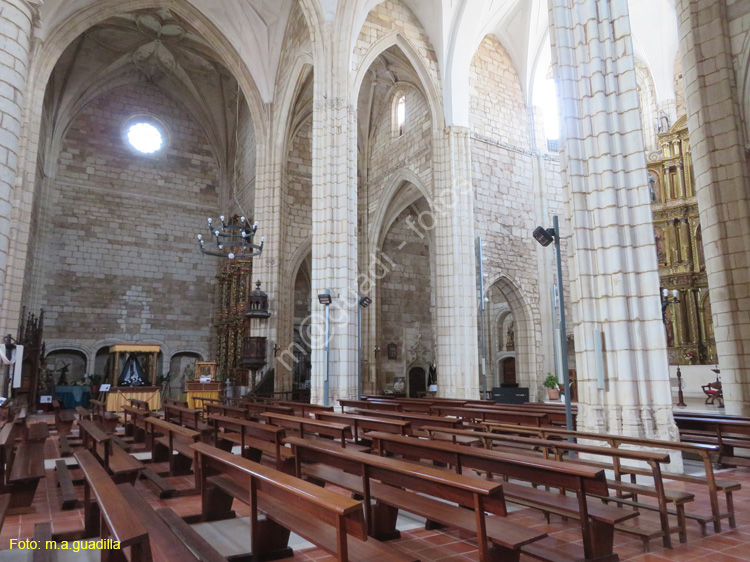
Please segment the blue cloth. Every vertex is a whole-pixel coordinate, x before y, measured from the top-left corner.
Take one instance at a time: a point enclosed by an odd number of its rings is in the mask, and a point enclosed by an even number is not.
[[[84,386],[55,386],[54,394],[58,397],[65,409],[73,409],[78,406],[89,407],[90,403],[90,387]]]

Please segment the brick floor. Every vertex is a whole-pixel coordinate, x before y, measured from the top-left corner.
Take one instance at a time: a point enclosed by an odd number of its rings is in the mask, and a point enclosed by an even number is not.
[[[616,551],[622,560],[650,562],[696,560],[707,557],[707,562],[730,562],[750,559],[750,469],[733,469],[721,471],[721,479],[739,481],[744,487],[734,495],[738,528],[729,531],[727,520],[722,521],[723,533],[715,534],[709,529],[708,536],[702,537],[697,523],[688,520],[688,540],[686,544],[679,544],[677,536],[673,535],[674,549],[662,548],[660,540],[651,541],[650,552],[645,555],[639,538],[618,532],[615,537]],[[60,511],[60,492],[57,487],[54,470],[48,470],[45,480],[41,482],[34,500],[35,513],[7,517],[0,533],[0,550],[7,549],[11,538],[27,538],[32,536],[34,523],[52,520],[53,533],[83,528],[82,510]],[[402,532],[402,537],[390,543],[403,552],[416,554],[423,561],[478,561],[476,543],[471,537],[463,536],[457,531],[414,529]],[[564,552],[571,545],[581,545],[579,526],[574,520],[565,522],[553,516],[550,523],[546,523],[542,514],[528,509],[522,509],[509,515],[509,519],[545,531],[549,536],[543,543]],[[136,485],[151,505],[170,507],[182,516],[200,512],[200,499],[197,495],[160,500],[149,485],[140,480]],[[695,502],[687,507],[689,512],[709,512],[708,495],[704,487],[668,481],[667,487],[678,490],[687,490],[695,494]],[[335,559],[318,549],[296,551],[292,560],[313,560],[320,562]],[[647,513],[636,519],[640,524],[658,526],[656,514]],[[56,442],[53,436],[46,443],[47,458],[56,458]],[[189,487],[192,482],[190,477],[179,477],[170,480],[179,488]],[[239,517],[248,516],[247,505],[235,502],[235,509]],[[720,496],[720,502],[723,510],[725,500]],[[82,499],[82,488],[78,492]]]

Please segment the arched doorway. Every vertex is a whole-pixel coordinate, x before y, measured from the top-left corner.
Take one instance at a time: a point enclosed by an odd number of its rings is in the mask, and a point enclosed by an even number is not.
[[[423,397],[426,392],[426,370],[422,367],[413,367],[409,370],[408,377],[408,394],[410,398],[414,398]]]

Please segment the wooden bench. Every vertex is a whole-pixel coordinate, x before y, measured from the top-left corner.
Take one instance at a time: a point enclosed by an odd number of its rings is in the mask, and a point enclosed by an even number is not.
[[[32,504],[39,482],[44,476],[44,441],[23,441],[25,422],[24,417],[21,422],[17,418],[8,422],[0,431],[0,474],[2,478],[0,485],[1,492],[10,492],[11,496],[9,508],[10,513],[15,514],[28,513],[33,510]]]
[[[49,429],[47,423],[43,422],[37,422],[33,423],[27,423],[26,442],[39,442],[44,443],[49,436]]]
[[[59,436],[67,436],[70,432],[76,416],[72,410],[63,409],[58,399],[53,399],[52,404],[55,416],[55,427]]]
[[[379,431],[390,432],[405,435],[410,432],[411,422],[401,420],[380,418],[348,413],[344,414],[329,412],[315,412],[315,419],[339,423],[350,424],[353,426],[354,438],[358,443],[364,440],[366,431]]]
[[[262,413],[275,413],[289,415],[294,415],[294,410],[292,407],[275,405],[269,402],[257,403],[245,401],[240,401],[238,406],[244,408],[253,417],[257,418]]]
[[[251,506],[252,559],[263,560],[293,555],[287,543],[292,530],[342,562],[385,561],[403,562],[416,560],[376,541],[368,540],[362,503],[339,494],[318,487],[289,475],[202,443],[192,446],[196,453],[201,476],[202,504],[202,519],[208,521],[230,516],[232,503],[235,498]],[[259,512],[265,513],[267,519],[259,520]]]
[[[198,409],[191,409],[183,406],[168,404],[163,407],[165,420],[194,430],[201,431],[207,427],[202,421],[202,411]]]
[[[326,437],[338,440],[343,448],[347,446],[347,440],[353,438],[353,433],[351,425],[341,423],[310,419],[312,418],[292,416],[267,412],[260,415],[268,422],[267,423],[295,431],[301,438],[311,434]]]
[[[147,443],[152,450],[152,463],[168,463],[167,475],[171,476],[188,475],[192,473],[191,468],[193,461],[193,452],[190,445],[201,440],[201,433],[154,417],[148,417],[143,420],[148,428]]]
[[[674,419],[680,432],[681,439],[686,442],[709,444],[718,446],[719,450],[718,464],[722,465],[750,467],[750,457],[736,456],[735,448],[750,448],[750,421],[727,419],[720,416],[712,417],[698,417],[678,416]]]
[[[487,449],[497,450],[496,446],[513,445],[520,447],[508,452],[520,452],[524,454],[533,454],[540,449],[544,458],[553,458],[558,461],[570,461],[579,464],[613,470],[615,475],[615,480],[608,480],[609,487],[616,492],[616,496],[609,495],[605,500],[634,507],[658,512],[660,519],[660,530],[652,530],[644,526],[634,527],[616,527],[624,532],[637,535],[644,542],[644,548],[648,549],[648,541],[654,538],[662,537],[665,546],[671,549],[671,533],[677,532],[681,543],[687,542],[685,505],[694,500],[694,495],[686,492],[666,490],[663,484],[661,465],[670,463],[669,455],[663,452],[641,451],[571,443],[566,441],[504,435],[482,432],[447,430],[440,428],[426,428],[431,434],[448,432],[477,437],[483,441]],[[648,476],[652,477],[653,485],[645,486],[621,482],[623,460],[645,463],[649,466]],[[570,457],[564,454],[569,451],[590,456],[602,456],[608,458],[610,462],[601,462]],[[659,502],[657,506],[637,502],[637,495],[654,497]],[[670,514],[677,518],[677,527],[671,527],[669,521]],[[703,522],[704,535],[706,515],[697,514],[694,517]],[[675,504],[675,510],[669,511],[668,503]]]
[[[250,419],[250,414],[247,409],[243,407],[231,406],[223,404],[208,403],[205,407],[207,416],[214,415],[220,415],[230,417],[235,417],[239,419]]]
[[[93,537],[110,538],[120,543],[121,549],[130,548],[129,562],[148,562],[152,560],[148,532],[138,516],[106,471],[88,449],[75,452],[74,456],[83,474],[84,480],[84,530],[53,535],[53,541],[65,540],[70,541]],[[101,560],[113,560],[119,553],[102,550]]]
[[[264,453],[273,458],[278,470],[291,473],[293,468],[291,449],[284,446],[283,441],[287,433],[284,428],[233,417],[210,414],[208,420],[213,428],[214,445],[223,450],[229,451],[233,445],[240,445],[242,456],[256,462],[260,463]]]
[[[715,478],[712,458],[718,450],[718,446],[712,445],[659,440],[600,433],[570,431],[560,428],[537,428],[487,423],[485,425],[494,432],[502,432],[547,438],[576,438],[603,442],[614,448],[625,445],[646,449],[654,449],[658,451],[678,451],[683,454],[696,456],[702,461],[705,473],[705,477],[675,473],[665,473],[664,478],[708,487],[712,516],[706,521],[713,521],[715,532],[721,532],[721,520],[727,517],[731,529],[736,527],[733,493],[742,488],[738,482]],[[637,475],[649,476],[649,472],[637,467],[623,465],[620,470],[623,475],[630,475],[631,482],[635,483]],[[719,492],[724,492],[727,506],[726,512],[721,510],[719,499]],[[702,523],[698,521],[702,528]]]
[[[415,460],[437,461],[451,465],[460,475],[465,467],[533,484],[572,492],[576,497],[544,491],[509,482],[503,483],[505,496],[508,501],[536,509],[546,514],[550,513],[579,520],[583,541],[583,560],[618,560],[613,550],[615,526],[636,516],[637,512],[601,504],[599,500],[591,499],[588,495],[608,497],[608,484],[603,470],[577,464],[560,462],[448,443],[382,433],[370,433],[374,447],[380,454],[391,453]],[[530,545],[523,549],[524,553],[543,560],[550,559],[540,547]]]
[[[391,400],[380,400],[372,399],[370,400],[339,400],[339,404],[341,407],[343,413],[345,408],[364,409],[374,409],[390,411],[402,411],[402,406],[399,402]]]
[[[427,466],[416,468],[414,464],[343,449],[332,444],[291,437],[286,440],[292,447],[296,459],[297,475],[305,474],[310,478],[340,486],[363,496],[366,516],[371,536],[378,538],[394,538],[400,535],[395,526],[398,509],[422,516],[435,523],[459,529],[477,536],[480,561],[519,560],[522,547],[545,537],[546,533],[520,526],[504,519],[507,514],[502,485],[463,475],[449,475],[444,471]],[[498,517],[485,517],[486,511]],[[375,500],[379,503],[371,506],[371,500]]]
[[[75,410],[78,415],[78,419],[81,420],[91,420],[92,418],[92,412],[88,409],[81,406],[76,406]]]
[[[88,420],[79,420],[79,426],[84,448],[91,451],[94,456],[98,458],[108,473],[112,475],[112,479],[117,483],[126,482],[134,484],[140,474],[145,468],[143,464],[125,451],[113,441],[111,436],[93,422]]]
[[[124,405],[122,408],[123,415],[124,437],[131,438],[134,443],[144,443],[146,439],[146,429],[145,419],[153,415],[150,410]]]
[[[155,511],[132,486],[125,484],[119,484],[118,489],[148,531],[151,553],[154,560],[189,562],[227,562],[225,558],[170,508],[162,508]]]
[[[334,406],[327,406],[316,404],[312,404],[304,402],[297,402],[281,400],[274,400],[272,404],[283,407],[289,407],[293,409],[295,415],[310,417],[315,412],[334,412]]]
[[[91,399],[90,403],[92,414],[92,419],[104,427],[110,432],[114,432],[119,421],[119,417],[113,412],[108,411],[105,403],[95,399]]]
[[[528,404],[497,404],[490,406],[479,406],[472,404],[468,405],[469,408],[486,408],[508,412],[535,413],[541,413],[546,414],[551,425],[566,426],[566,414],[565,409],[554,405],[526,403]],[[577,408],[572,408],[572,421],[574,428],[576,423],[576,412]]]
[[[459,428],[464,427],[463,423],[461,419],[438,416],[414,412],[392,411],[373,410],[357,410],[358,414],[373,417],[392,419],[398,419],[410,422],[410,426],[413,434],[417,434],[419,430],[425,426],[439,426],[447,428]]]
[[[69,468],[65,461],[60,459],[55,461],[55,468],[57,481],[61,492],[61,510],[68,510],[77,508],[79,504],[78,497],[74,485],[73,477]]]
[[[549,419],[547,413],[537,412],[524,412],[516,410],[511,411],[495,408],[481,407],[458,407],[438,405],[433,405],[431,411],[434,415],[441,416],[451,416],[471,422],[493,421],[498,422],[541,427],[549,425]]]

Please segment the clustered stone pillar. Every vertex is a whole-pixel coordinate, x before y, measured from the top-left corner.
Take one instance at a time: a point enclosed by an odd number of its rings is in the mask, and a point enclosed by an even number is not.
[[[348,75],[337,56],[337,50],[330,45],[325,49],[319,48],[320,58],[325,60],[316,61],[314,85],[312,157],[313,161],[312,196],[312,290],[313,294],[311,326],[312,354],[311,399],[312,403],[324,403],[323,395],[326,360],[324,346],[324,323],[325,307],[319,303],[317,295],[326,289],[330,290],[333,301],[330,307],[330,369],[329,384],[330,404],[335,404],[339,398],[354,397],[357,391],[357,250],[356,105],[350,100]],[[326,23],[331,37],[335,36],[331,23]]]
[[[736,92],[725,0],[678,0],[676,7],[679,21],[680,50],[683,61],[686,106],[692,151],[695,185],[700,217],[717,352],[719,359],[727,414],[748,414],[750,397],[750,317],[747,312],[750,289],[750,248],[746,245],[750,234],[750,207],[748,203],[748,189],[750,185]]]
[[[561,101],[563,152],[561,156],[562,175],[569,192],[568,212],[572,228],[569,243],[572,306],[575,334],[579,401],[578,429],[668,439],[678,436],[672,415],[667,352],[659,298],[659,281],[630,28],[627,0],[549,0],[552,48]],[[604,389],[598,388],[595,329],[603,334]]]
[[[13,256],[11,252],[12,220],[18,199],[14,194],[17,183],[19,150],[21,142],[22,116],[26,91],[26,84],[34,22],[38,19],[38,7],[42,1],[0,0],[0,39],[4,47],[0,51],[0,329],[2,333],[15,332],[18,323],[21,307],[21,284],[15,283],[13,292],[8,291],[9,277],[13,274],[12,267]],[[15,275],[22,278],[24,271],[16,271]]]
[[[474,232],[473,196],[470,135],[469,129],[452,125],[445,131],[437,131],[435,139],[435,167],[433,205],[436,272],[435,276],[437,341],[436,355],[437,359],[438,396],[475,399],[479,397],[480,379],[477,349],[478,301],[476,274],[476,242]],[[490,365],[486,376],[491,380]],[[433,228],[427,223],[424,228]]]

